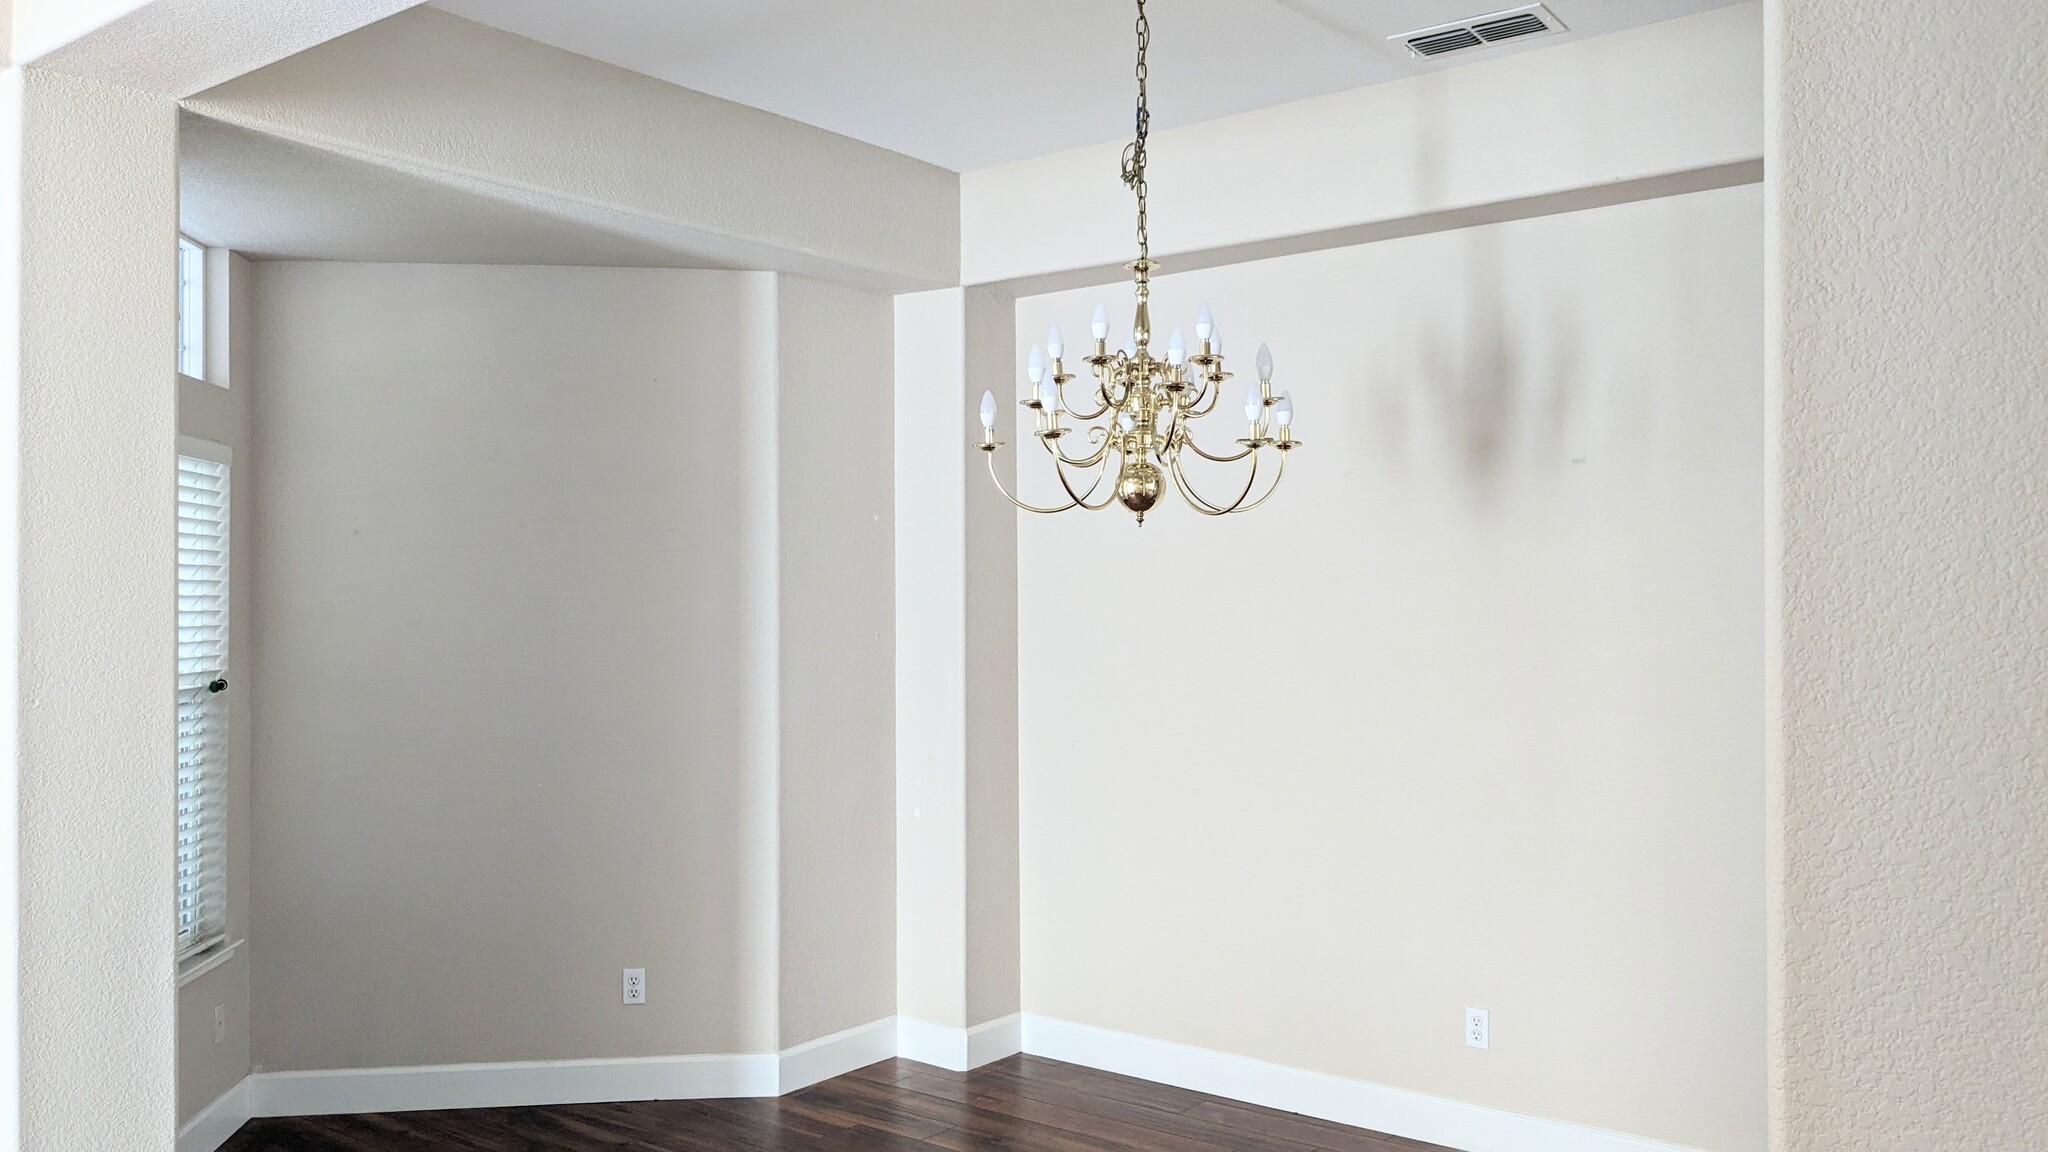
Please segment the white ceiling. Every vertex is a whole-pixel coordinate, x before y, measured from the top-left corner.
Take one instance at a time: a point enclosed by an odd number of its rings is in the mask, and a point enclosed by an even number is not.
[[[433,0],[441,9],[676,84],[753,106],[961,171],[1115,139],[1130,132],[1134,5],[1123,0],[489,0]],[[1538,37],[1430,61],[1413,60],[1391,35],[1516,6],[1515,0],[1152,0],[1151,92],[1155,127],[1186,124],[1558,43],[1561,36]],[[1548,0],[1548,7],[1580,38],[1724,6],[1738,0]]]

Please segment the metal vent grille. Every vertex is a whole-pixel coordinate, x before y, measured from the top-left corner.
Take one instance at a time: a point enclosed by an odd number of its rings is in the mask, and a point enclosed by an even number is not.
[[[1472,27],[1472,31],[1477,33],[1480,38],[1490,43],[1547,31],[1548,27],[1541,18],[1528,13],[1476,23]]]
[[[1474,31],[1463,28],[1456,28],[1449,31],[1420,36],[1407,40],[1408,45],[1412,51],[1421,56],[1433,56],[1479,46],[1484,42]]]
[[[1427,58],[1476,49],[1509,40],[1567,31],[1566,26],[1541,3],[1472,17],[1458,22],[1397,34],[1389,39],[1402,42],[1413,56]]]

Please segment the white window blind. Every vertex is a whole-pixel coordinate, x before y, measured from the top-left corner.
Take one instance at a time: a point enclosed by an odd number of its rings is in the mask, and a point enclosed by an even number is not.
[[[216,688],[225,684],[228,647],[228,556],[229,468],[226,450],[181,439],[178,459],[177,612],[177,701],[178,705],[176,914],[178,954],[181,960],[223,942],[226,931],[226,859],[225,781],[227,746],[227,695]]]
[[[205,379],[205,249],[192,241],[180,236],[178,246],[178,328],[178,372],[195,379]]]

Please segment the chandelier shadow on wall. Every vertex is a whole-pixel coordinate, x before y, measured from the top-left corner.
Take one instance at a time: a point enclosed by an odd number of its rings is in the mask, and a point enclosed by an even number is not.
[[[1065,370],[1063,339],[1057,326],[1050,328],[1044,348],[1033,345],[1025,368],[1033,390],[1020,406],[1033,412],[1035,435],[1050,457],[1066,502],[1044,507],[1017,500],[995,470],[997,406],[993,392],[984,392],[979,412],[991,479],[1010,502],[1026,512],[1053,514],[1078,509],[1099,511],[1118,501],[1135,515],[1139,527],[1170,486],[1197,512],[1211,517],[1250,511],[1267,501],[1284,477],[1288,453],[1300,443],[1292,436],[1292,395],[1272,391],[1273,357],[1263,343],[1255,356],[1258,382],[1247,391],[1242,407],[1248,430],[1236,452],[1210,453],[1193,438],[1191,424],[1214,411],[1230,374],[1225,368],[1222,337],[1206,304],[1193,324],[1198,345],[1191,355],[1181,330],[1175,329],[1160,360],[1150,348],[1149,278],[1158,265],[1149,258],[1146,170],[1149,121],[1146,56],[1150,33],[1144,0],[1137,0],[1137,95],[1134,141],[1124,151],[1122,179],[1136,196],[1138,258],[1126,265],[1133,271],[1136,303],[1132,337],[1121,351],[1109,352],[1107,311],[1098,304],[1092,318],[1093,353],[1083,358],[1095,380],[1082,409],[1069,405],[1066,387],[1077,377]],[[1233,479],[1220,500],[1204,496],[1188,478],[1183,451],[1214,465],[1241,467],[1242,484]],[[1070,454],[1062,442],[1077,433],[1091,448],[1081,455]],[[1276,460],[1267,479],[1260,483],[1267,460]]]

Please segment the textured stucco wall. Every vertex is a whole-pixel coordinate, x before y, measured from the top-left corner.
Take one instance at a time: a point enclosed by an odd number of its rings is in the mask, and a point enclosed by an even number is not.
[[[174,1125],[173,849],[174,647],[174,357],[176,197],[174,106],[167,100],[30,69],[9,76],[10,123],[20,126],[20,211],[5,230],[20,276],[17,409],[19,462],[18,688],[20,1089],[22,1148],[139,1152],[171,1148]]]
[[[1771,684],[1772,1146],[1790,1151],[2038,1149],[2048,1130],[2048,641],[2042,587],[2048,580],[2048,274],[2048,7],[2035,0],[1964,0],[1886,7],[1879,21],[1864,0],[1771,0],[1766,6],[1770,418],[1772,550]]]

